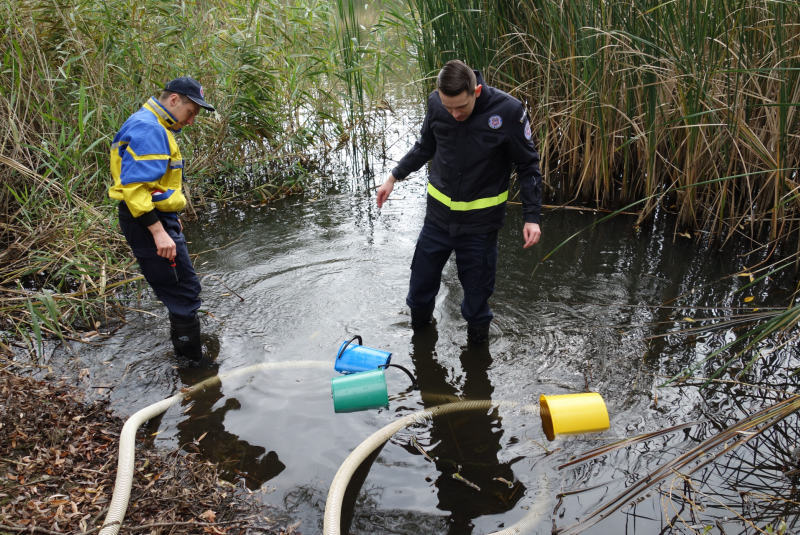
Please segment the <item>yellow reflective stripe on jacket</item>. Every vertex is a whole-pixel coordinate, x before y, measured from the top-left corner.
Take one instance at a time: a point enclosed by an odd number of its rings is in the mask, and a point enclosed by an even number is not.
[[[431,183],[428,183],[428,193],[434,198],[451,209],[457,211],[466,211],[494,207],[506,202],[508,198],[508,190],[494,197],[483,198],[468,202],[458,201],[453,201],[447,196],[434,187]]]
[[[170,160],[170,155],[162,154],[155,154],[140,156],[135,153],[131,148],[130,145],[126,145],[126,150],[134,159],[138,161],[153,160]]]

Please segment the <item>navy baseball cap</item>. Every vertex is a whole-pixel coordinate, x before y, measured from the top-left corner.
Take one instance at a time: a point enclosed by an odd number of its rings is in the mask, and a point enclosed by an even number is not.
[[[165,85],[164,90],[184,95],[208,111],[215,111],[215,108],[209,104],[204,99],[204,93],[201,84],[196,80],[188,76],[184,76],[175,79],[169,82]]]

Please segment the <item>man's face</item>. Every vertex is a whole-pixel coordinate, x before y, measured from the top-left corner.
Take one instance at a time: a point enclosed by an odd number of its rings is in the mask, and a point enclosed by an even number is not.
[[[190,100],[185,103],[181,101],[180,96],[176,94],[171,94],[168,107],[170,112],[178,122],[170,127],[170,128],[177,131],[186,126],[193,125],[196,116],[200,110],[200,106],[196,103]]]
[[[465,121],[471,114],[474,108],[476,100],[480,95],[482,86],[478,84],[473,95],[469,95],[467,89],[456,96],[448,96],[439,91],[440,100],[450,114],[458,121]]]

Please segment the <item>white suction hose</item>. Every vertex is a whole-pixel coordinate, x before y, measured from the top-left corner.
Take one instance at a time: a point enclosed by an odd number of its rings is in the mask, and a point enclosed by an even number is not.
[[[175,403],[209,386],[219,384],[223,378],[228,378],[261,371],[295,368],[331,368],[331,361],[291,361],[289,362],[267,363],[257,364],[212,377],[190,387],[182,388],[178,394],[142,409],[130,417],[123,427],[120,438],[118,468],[112,499],[100,535],[117,535],[119,531],[126,512],[129,501],[134,471],[135,455],[135,438],[138,428],[146,421],[162,413]]]
[[[389,424],[376,432],[359,445],[347,458],[336,473],[329,491],[324,514],[324,535],[340,535],[340,523],[341,509],[345,491],[354,472],[367,457],[400,430],[413,424],[421,422],[433,416],[468,410],[487,409],[495,407],[514,407],[520,404],[515,402],[482,400],[460,401],[437,406],[416,412]],[[489,535],[511,535],[524,533],[530,530],[538,523],[540,515],[546,505],[544,497],[531,507],[528,513],[516,524]],[[522,405],[523,409],[529,412],[539,413],[539,405]]]

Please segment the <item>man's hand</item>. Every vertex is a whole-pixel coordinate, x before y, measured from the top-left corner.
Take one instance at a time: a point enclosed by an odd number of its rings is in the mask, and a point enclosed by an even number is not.
[[[538,242],[541,235],[541,232],[539,224],[533,223],[525,223],[523,230],[523,237],[525,242],[523,248],[527,249]]]
[[[162,223],[159,221],[147,227],[152,234],[157,248],[157,254],[162,257],[167,259],[173,261],[176,256],[176,245],[174,241],[164,229]]]
[[[383,204],[388,198],[393,189],[396,178],[390,174],[386,181],[378,188],[377,193],[377,204],[378,208],[382,208]]]

